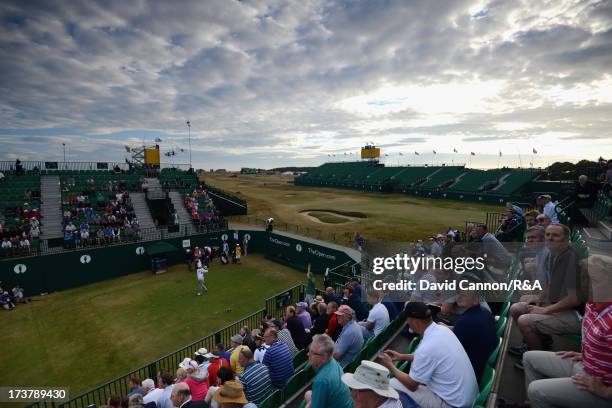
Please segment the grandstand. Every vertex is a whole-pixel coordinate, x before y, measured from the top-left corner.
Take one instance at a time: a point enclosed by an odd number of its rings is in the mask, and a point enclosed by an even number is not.
[[[543,173],[539,170],[529,169],[512,169],[508,168],[489,170],[468,169],[459,165],[439,166],[387,167],[375,161],[362,161],[356,162],[326,163],[305,174],[301,175],[295,179],[295,184],[305,186],[321,186],[369,191],[394,192],[437,198],[460,199],[497,203],[507,200],[520,200],[530,183],[535,180]]]

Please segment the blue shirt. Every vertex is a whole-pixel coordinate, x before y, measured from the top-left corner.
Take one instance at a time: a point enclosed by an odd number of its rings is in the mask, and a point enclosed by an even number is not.
[[[259,404],[274,391],[271,381],[268,368],[263,364],[257,362],[253,362],[245,367],[243,374],[239,376],[239,380],[243,384],[245,393],[247,400],[256,404]]]
[[[360,326],[352,320],[344,326],[336,343],[335,350],[341,357],[338,362],[342,367],[350,363],[363,346],[363,335]]]
[[[262,363],[268,367],[271,382],[274,387],[279,389],[283,387],[288,379],[294,374],[293,361],[293,356],[286,344],[277,340],[269,347],[264,356]]]
[[[490,311],[482,308],[479,304],[468,309],[455,321],[454,332],[457,337],[463,346],[470,360],[477,379],[480,379],[488,358],[496,346],[498,341],[496,333],[496,328],[495,321]]]
[[[351,397],[349,388],[343,383],[341,379],[343,372],[341,367],[336,360],[332,358],[331,360],[319,368],[317,372],[313,383],[312,390],[311,408],[325,408],[329,407],[342,408],[353,408],[353,401]]]

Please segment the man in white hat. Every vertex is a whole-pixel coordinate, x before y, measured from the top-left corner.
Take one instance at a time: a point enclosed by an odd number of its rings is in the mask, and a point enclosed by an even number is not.
[[[381,365],[364,359],[354,373],[346,373],[342,375],[342,380],[351,390],[351,396],[354,402],[354,408],[402,408],[398,392],[390,387],[388,378],[389,374],[389,370]]]
[[[210,364],[208,356],[210,355],[207,349],[205,348],[200,348],[195,352],[195,356],[194,358],[197,363],[198,363],[200,371],[203,372],[208,372],[208,368]]]

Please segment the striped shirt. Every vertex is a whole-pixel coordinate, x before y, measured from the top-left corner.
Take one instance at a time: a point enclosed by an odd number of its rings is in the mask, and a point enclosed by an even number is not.
[[[584,318],[582,325],[582,352],[584,369],[586,373],[592,376],[601,378],[606,384],[612,384],[612,303],[606,303],[603,307],[597,308],[593,302],[587,302]]]
[[[293,361],[293,357],[286,344],[277,339],[264,354],[263,364],[267,366],[269,370],[269,373],[272,384],[275,388],[282,388],[287,380],[294,374]]]
[[[246,397],[249,402],[252,402],[258,405],[268,396],[274,391],[274,389],[271,382],[268,368],[264,364],[253,362],[244,368],[243,374],[239,376],[239,380],[243,384]]]
[[[279,330],[277,336],[279,341],[286,344],[292,356],[295,356],[299,351],[295,345],[290,332],[288,329],[281,329],[283,330]]]

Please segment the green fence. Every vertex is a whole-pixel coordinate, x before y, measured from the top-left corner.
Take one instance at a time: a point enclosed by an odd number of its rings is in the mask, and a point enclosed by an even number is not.
[[[251,328],[258,328],[266,315],[279,316],[284,306],[283,300],[288,299],[292,304],[302,298],[306,288],[303,284],[299,284],[264,300],[264,308],[258,310],[248,316],[225,327],[178,350],[164,356],[159,359],[144,365],[130,372],[117,377],[93,389],[73,397],[69,401],[62,403],[45,402],[41,401],[27,406],[33,408],[51,407],[64,408],[85,408],[92,404],[105,405],[111,395],[125,395],[129,392],[128,385],[129,379],[134,376],[142,379],[147,378],[156,378],[158,371],[162,368],[168,369],[172,372],[177,368],[179,363],[186,357],[192,357],[199,348],[204,347],[210,350],[214,349],[215,344],[219,342],[228,345],[232,336],[238,333],[240,328],[245,325]]]

